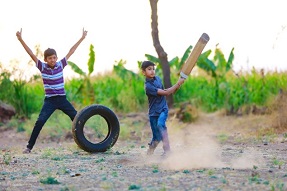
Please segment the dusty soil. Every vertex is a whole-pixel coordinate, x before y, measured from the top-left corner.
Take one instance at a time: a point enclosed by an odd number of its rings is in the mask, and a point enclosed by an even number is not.
[[[188,124],[178,122],[176,118],[170,117],[168,122],[169,134],[172,152],[169,156],[161,156],[163,150],[160,143],[153,156],[146,156],[148,137],[149,127],[145,126],[141,135],[134,134],[134,139],[126,140],[119,139],[112,149],[104,153],[91,154],[79,149],[71,138],[57,143],[40,136],[31,154],[22,154],[22,150],[25,146],[28,136],[24,133],[17,133],[12,130],[0,132],[0,147],[1,151],[0,162],[0,191],[11,190],[103,190],[287,190],[287,143],[286,132],[282,131],[278,132],[269,129],[273,122],[263,115],[257,116],[229,117],[218,114],[201,114],[196,122]]]

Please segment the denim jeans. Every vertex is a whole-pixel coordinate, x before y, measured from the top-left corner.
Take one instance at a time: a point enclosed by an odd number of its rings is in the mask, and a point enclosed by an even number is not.
[[[41,111],[35,124],[33,129],[32,133],[28,142],[27,148],[32,149],[34,146],[37,138],[42,128],[46,122],[56,109],[58,109],[62,111],[69,116],[72,121],[73,121],[74,117],[76,116],[77,112],[70,102],[66,99],[66,96],[55,96],[51,97],[47,97],[44,99],[44,103],[42,107]]]
[[[150,116],[149,118],[150,120],[150,124],[152,132],[152,141],[158,141],[158,142],[162,141],[163,143],[163,147],[164,151],[169,151],[170,149],[169,141],[168,136],[167,128],[166,126],[166,122],[168,115],[168,111],[166,110],[162,112],[161,112],[159,116]]]

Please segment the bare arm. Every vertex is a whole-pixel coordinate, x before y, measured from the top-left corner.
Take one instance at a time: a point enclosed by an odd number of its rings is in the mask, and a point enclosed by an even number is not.
[[[82,36],[78,41],[70,50],[66,56],[67,61],[69,58],[75,51],[80,44],[85,38],[87,34],[87,32],[83,27],[83,32]]]
[[[177,89],[179,89],[182,84],[183,84],[185,79],[183,78],[179,78],[178,82],[176,84],[169,88],[164,90],[160,89],[159,88],[157,94],[163,96],[167,96],[174,93]]]
[[[35,63],[37,63],[38,59],[37,58],[32,51],[27,45],[22,38],[22,27],[21,30],[16,32],[16,35],[18,39],[26,51],[30,56]]]

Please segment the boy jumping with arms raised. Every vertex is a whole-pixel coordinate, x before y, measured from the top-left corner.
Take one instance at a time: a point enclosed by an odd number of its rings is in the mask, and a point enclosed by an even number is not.
[[[78,41],[69,51],[66,56],[59,61],[55,50],[50,48],[44,51],[44,62],[40,61],[35,55],[32,51],[27,45],[22,38],[22,29],[19,31],[17,31],[16,35],[19,41],[32,59],[36,63],[36,67],[40,70],[42,76],[44,87],[45,92],[45,96],[44,103],[38,118],[35,124],[27,146],[23,153],[30,153],[34,146],[37,138],[42,128],[48,119],[53,113],[57,109],[62,111],[69,116],[72,121],[77,113],[77,112],[70,102],[66,98],[66,94],[64,88],[64,84],[63,71],[64,67],[68,65],[67,61],[87,35],[87,31],[83,29],[82,37]]]

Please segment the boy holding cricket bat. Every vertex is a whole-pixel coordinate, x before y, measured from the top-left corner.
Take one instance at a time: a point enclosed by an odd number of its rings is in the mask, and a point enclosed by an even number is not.
[[[155,149],[161,140],[163,143],[163,148],[164,152],[163,155],[170,153],[170,148],[168,134],[166,125],[166,121],[168,116],[168,107],[165,96],[169,95],[175,92],[184,82],[185,78],[180,78],[175,85],[167,89],[164,89],[160,78],[155,75],[155,64],[150,61],[143,61],[141,65],[141,69],[143,74],[146,78],[145,83],[145,91],[148,98],[149,106],[149,113],[148,111],[149,116],[150,124],[152,132],[152,141],[148,144],[149,146],[147,153],[148,155],[152,155]]]

